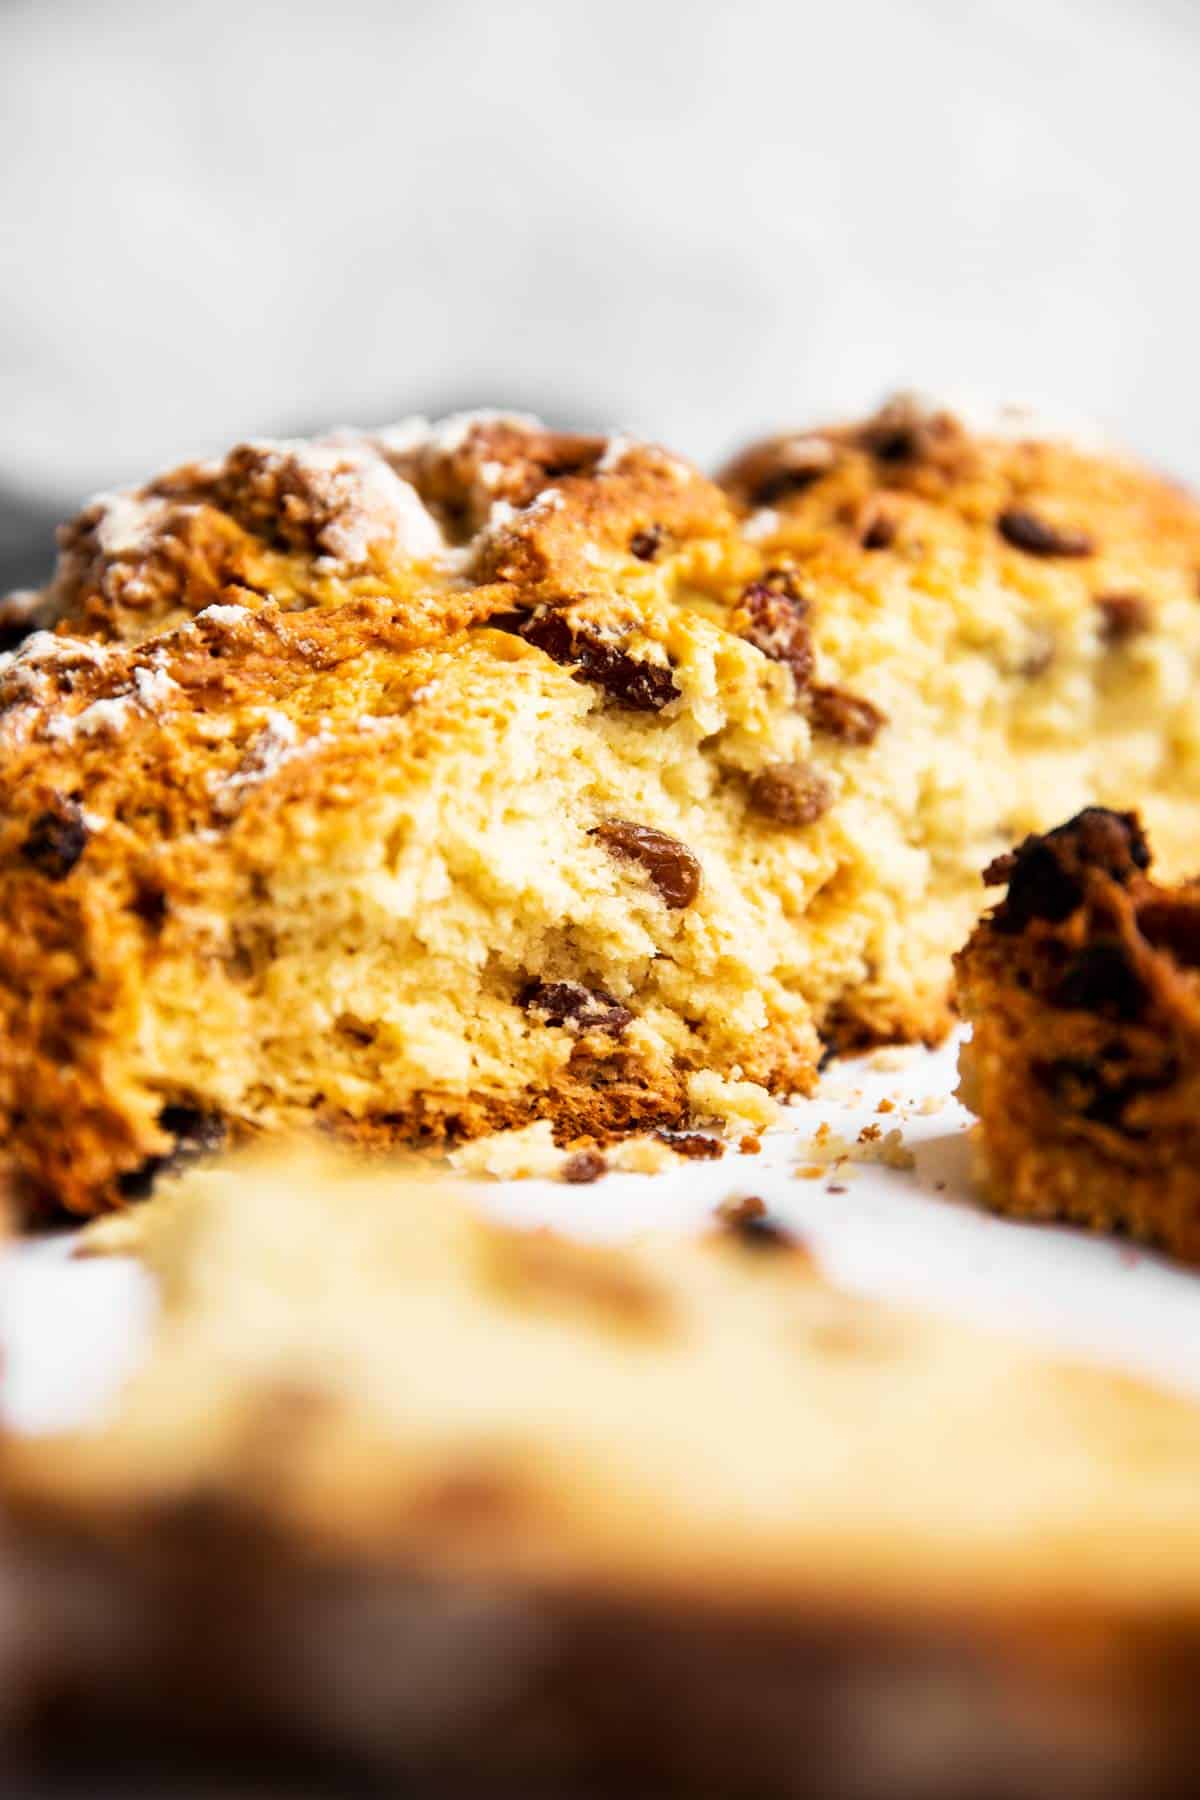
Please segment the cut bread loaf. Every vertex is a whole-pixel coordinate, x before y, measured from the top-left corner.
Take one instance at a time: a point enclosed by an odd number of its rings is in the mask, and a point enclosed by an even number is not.
[[[546,1117],[564,1144],[692,1120],[721,1082],[752,1081],[781,1094],[810,1087],[823,1047],[938,1036],[948,1023],[949,957],[981,907],[978,867],[1025,830],[1049,824],[1065,798],[1140,802],[1155,822],[1167,868],[1200,818],[1193,680],[1200,658],[1200,521],[1190,501],[1126,464],[1055,445],[980,437],[909,404],[861,426],[766,445],[733,467],[726,494],[664,451],[493,416],[310,443],[252,445],[94,505],[65,533],[59,571],[44,596],[9,606],[9,629],[28,630],[0,674],[0,1155],[24,1207],[96,1211],[144,1191],[161,1165],[220,1141],[316,1124],[374,1146],[467,1136]]]
[[[974,1139],[983,1192],[996,1208],[1020,1217],[1068,1220],[1104,1230],[1120,1230],[1200,1263],[1200,886],[1163,886],[1149,877],[1150,849],[1135,816],[1091,809],[1044,836],[1030,838],[988,870],[989,881],[1007,884],[1006,895],[978,927],[956,962],[958,994],[974,1034],[961,1053],[964,1101],[980,1115]]]
[[[903,1035],[945,1001],[945,955],[962,944],[983,903],[978,872],[999,851],[1089,804],[1140,808],[1169,879],[1190,872],[1200,821],[1200,510],[1190,495],[1118,454],[1045,434],[1017,412],[971,430],[949,411],[900,398],[864,424],[773,437],[737,458],[723,478],[763,559],[786,565],[807,603],[816,663],[804,703],[815,728],[841,721],[849,745],[839,759],[842,814],[859,856],[874,871],[868,969],[847,1002],[844,1035],[860,1030],[868,1042],[893,1026]],[[860,714],[842,692],[865,697],[887,719],[869,755],[853,750]]]
[[[1185,1791],[1197,1745],[1191,1693],[1200,1670],[1200,1415],[1191,1404],[1119,1378],[834,1291],[755,1202],[740,1202],[705,1241],[597,1248],[482,1222],[441,1181],[293,1165],[192,1173],[129,1219],[164,1294],[151,1355],[106,1423],[71,1437],[9,1442],[0,1458],[0,1494],[7,1523],[3,1689],[10,1718],[52,1717],[59,1743],[84,1744],[89,1726],[128,1746],[155,1733],[336,1755],[394,1772],[431,1767],[546,1782],[563,1775],[723,1793],[987,1797],[1045,1793],[1124,1794]]]

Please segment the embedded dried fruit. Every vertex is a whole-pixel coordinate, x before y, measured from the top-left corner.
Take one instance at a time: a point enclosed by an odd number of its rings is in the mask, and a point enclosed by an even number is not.
[[[563,1163],[560,1170],[561,1179],[570,1184],[591,1184],[607,1171],[607,1163],[605,1158],[599,1151],[592,1149],[585,1149],[572,1154]]]
[[[174,1148],[164,1154],[148,1158],[136,1169],[121,1177],[118,1184],[121,1195],[127,1199],[140,1199],[148,1197],[160,1175],[175,1173],[200,1157],[222,1148],[228,1135],[225,1121],[219,1116],[188,1105],[172,1103],[163,1107],[157,1123],[175,1138]]]
[[[760,1197],[753,1195],[725,1202],[718,1210],[718,1215],[727,1233],[744,1247],[756,1250],[791,1249],[798,1245],[792,1234],[769,1217],[767,1207]]]
[[[50,880],[57,881],[68,876],[80,859],[88,841],[89,833],[80,808],[74,800],[65,800],[37,816],[21,848],[21,855]]]
[[[1148,998],[1147,991],[1126,945],[1118,937],[1098,938],[1074,952],[1052,985],[1047,997],[1053,1006],[1065,1009],[1084,1009],[1108,1018],[1129,1022],[1140,1016]]]
[[[629,545],[630,553],[640,561],[653,561],[662,545],[664,535],[661,527],[656,524],[634,533]]]
[[[601,1030],[615,1037],[620,1036],[633,1019],[633,1013],[608,992],[574,982],[547,982],[537,978],[524,987],[519,996],[519,1004],[549,1025],[564,1026],[578,1031]]]
[[[636,862],[644,869],[669,909],[682,909],[693,903],[699,893],[702,877],[701,865],[692,851],[680,841],[654,828],[619,819],[611,819],[596,827],[593,833],[613,855]]]
[[[784,440],[772,446],[766,468],[759,473],[751,475],[747,497],[750,504],[759,507],[769,507],[792,495],[803,491],[829,472],[836,459],[833,445],[826,439],[816,436],[803,436]]]
[[[852,746],[865,746],[873,741],[887,720],[886,714],[867,699],[835,686],[815,684],[809,688],[808,709],[813,729]]]
[[[1123,1046],[1112,1047],[1117,1054],[1087,1059],[1068,1057],[1030,1063],[1031,1080],[1049,1096],[1055,1107],[1096,1124],[1106,1126],[1135,1141],[1148,1135],[1145,1129],[1126,1120],[1126,1109],[1141,1096],[1161,1092],[1178,1078],[1178,1065],[1172,1057],[1154,1067],[1129,1072],[1123,1065]]]
[[[959,426],[950,414],[929,407],[911,395],[900,395],[886,403],[857,433],[858,443],[878,461],[889,464],[919,461],[961,435]]]
[[[797,687],[803,687],[810,678],[814,662],[809,621],[810,603],[800,592],[790,571],[775,569],[745,589],[731,620],[732,628],[768,658],[782,663],[790,669]]]
[[[1056,526],[1028,508],[1013,507],[1005,510],[996,519],[997,528],[1006,541],[1016,548],[1038,557],[1084,557],[1093,554],[1095,542],[1087,532],[1073,528]]]
[[[749,802],[754,811],[780,824],[797,827],[810,824],[825,813],[832,804],[833,794],[828,782],[805,764],[781,764],[766,765],[752,777],[749,784]]]
[[[1151,607],[1144,597],[1135,593],[1109,593],[1095,596],[1094,603],[1101,617],[1100,632],[1105,642],[1110,645],[1121,644],[1148,629],[1152,618]]]
[[[895,518],[887,512],[878,511],[868,519],[863,529],[860,541],[864,549],[875,550],[890,548],[895,541],[897,526]]]
[[[1148,868],[1151,855],[1136,814],[1095,807],[1084,809],[1071,820],[1047,834],[1029,836],[1012,851],[996,859],[985,869],[983,879],[989,886],[1008,882],[1008,895],[994,916],[997,928],[1019,932],[1033,918],[1059,924],[1083,902],[1088,871],[1096,870],[1125,885],[1135,872]]]
[[[720,1138],[697,1132],[673,1134],[667,1130],[657,1129],[653,1135],[657,1140],[670,1148],[674,1153],[687,1160],[720,1160],[724,1154],[724,1144]]]
[[[659,712],[680,694],[669,667],[632,657],[616,642],[609,641],[569,620],[560,612],[548,611],[533,615],[516,626],[517,634],[563,666],[574,666],[577,678],[595,683],[619,703],[633,710]]]

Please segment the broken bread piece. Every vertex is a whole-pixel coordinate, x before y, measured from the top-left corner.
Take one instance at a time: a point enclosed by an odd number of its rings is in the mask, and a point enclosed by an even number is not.
[[[559,1146],[595,1151],[617,1132],[691,1127],[713,1093],[808,1092],[824,1049],[938,1038],[949,1024],[949,956],[980,910],[977,867],[1070,795],[1155,808],[1167,858],[1200,827],[1200,739],[1190,698],[1200,660],[1200,524],[1191,501],[1117,460],[975,436],[953,421],[896,411],[810,440],[803,480],[792,440],[742,459],[724,492],[665,450],[493,415],[241,448],[92,506],[66,534],[56,581],[20,618],[31,630],[0,671],[0,1167],[25,1211],[99,1211],[146,1192],[157,1172],[228,1141],[315,1126],[375,1147],[466,1138],[547,1120]],[[883,498],[899,520],[894,536],[852,523]],[[1020,509],[1061,526],[1059,538],[1011,522]]]
[[[999,1210],[1024,1218],[1067,1220],[1101,1230],[1119,1230],[1200,1263],[1200,887],[1161,885],[1149,876],[1150,850],[1136,816],[1089,809],[1046,835],[1031,837],[988,869],[984,879],[1008,889],[956,959],[958,1002],[974,1033],[961,1052],[963,1101],[980,1116],[974,1139],[979,1177],[988,1201]]]
[[[290,1163],[194,1172],[128,1217],[162,1289],[162,1309],[148,1360],[104,1423],[70,1436],[8,1441],[0,1452],[4,1689],[8,1722],[51,1720],[54,1742],[91,1757],[96,1733],[123,1749],[172,1738],[228,1756],[231,1743],[350,1761],[377,1772],[451,1772],[474,1779],[609,1781],[723,1794],[1010,1797],[1043,1793],[1047,1766],[1064,1793],[1159,1794],[1194,1770],[1200,1642],[1200,1414],[1189,1402],[984,1335],[837,1292],[756,1201],[731,1204],[706,1239],[593,1247],[484,1221],[451,1188],[397,1171]]]
[[[755,565],[720,491],[666,453],[620,441],[565,439],[516,422],[484,421],[385,439],[372,455],[428,507],[451,549],[422,563],[396,538],[384,568],[370,492],[331,482],[329,446],[230,455],[183,513],[242,535],[227,585],[153,582],[161,561],[179,573],[173,477],[136,503],[151,510],[144,540],[88,525],[101,563],[79,576],[71,533],[55,591],[56,629],[33,632],[0,669],[0,771],[8,797],[0,827],[0,1153],[25,1209],[94,1212],[144,1194],[161,1171],[223,1142],[315,1125],[374,1148],[473,1136],[547,1117],[560,1143],[686,1123],[714,1082],[790,1092],[810,1086],[821,1054],[820,1021],[861,968],[853,915],[827,888],[839,872],[843,835],[787,670],[722,623]],[[315,498],[344,510],[313,536]]]
[[[1200,714],[1194,698],[1200,673],[1200,509],[1190,495],[1122,455],[1055,435],[1020,413],[970,422],[938,404],[901,396],[864,421],[778,435],[741,454],[722,477],[766,566],[785,570],[802,617],[803,638],[748,626],[768,654],[786,654],[824,773],[835,775],[866,931],[864,976],[841,1008],[838,1042],[921,1036],[945,1006],[947,952],[964,942],[980,910],[979,869],[1027,833],[1046,830],[1085,805],[1140,806],[1168,879],[1192,872],[1191,848],[1200,837]]]

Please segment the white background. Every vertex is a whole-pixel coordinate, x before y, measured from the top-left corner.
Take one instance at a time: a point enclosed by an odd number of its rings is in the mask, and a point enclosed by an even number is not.
[[[70,506],[81,492],[242,434],[484,403],[528,405],[564,420],[638,427],[706,460],[752,430],[864,404],[895,383],[1045,402],[1054,413],[1093,416],[1165,464],[1200,478],[1194,345],[1200,308],[1195,189],[1200,157],[1200,6],[1186,0],[754,0],[714,6],[687,0],[353,0],[317,5],[304,0],[0,0],[0,483]]]

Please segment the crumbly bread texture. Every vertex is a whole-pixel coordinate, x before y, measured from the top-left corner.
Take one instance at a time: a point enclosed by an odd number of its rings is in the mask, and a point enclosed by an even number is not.
[[[980,909],[979,869],[1001,850],[1090,803],[1140,808],[1170,879],[1186,873],[1200,823],[1200,713],[1194,699],[1200,666],[1200,511],[1191,496],[1119,455],[1049,434],[1018,412],[969,428],[948,409],[900,397],[865,423],[771,438],[739,456],[722,477],[764,559],[787,565],[808,606],[814,666],[804,702],[814,726],[839,724],[850,740],[870,727],[845,695],[864,697],[885,721],[867,755],[848,749],[840,762],[842,815],[863,859],[874,862],[870,967],[848,1004],[848,1023],[865,1022],[867,1038],[910,1031],[914,1005],[928,1013],[944,1002],[946,952],[962,944]]]
[[[1162,886],[1147,875],[1151,854],[1135,815],[1090,809],[1045,836],[1031,837],[988,869],[986,880],[1007,884],[1006,896],[983,921],[956,960],[958,995],[974,1034],[962,1052],[962,1097],[980,1116],[974,1139],[981,1182],[991,1204],[1020,1217],[1069,1220],[1103,1230],[1118,1229],[1200,1263],[1200,886]]]
[[[735,1203],[705,1240],[622,1248],[583,1245],[484,1222],[446,1188],[398,1173],[284,1166],[194,1172],[127,1217],[162,1285],[162,1311],[148,1362],[104,1425],[66,1438],[9,1441],[0,1455],[0,1490],[8,1531],[4,1692],[10,1717],[37,1713],[49,1692],[58,1740],[73,1743],[85,1720],[129,1741],[170,1726],[198,1738],[235,1733],[395,1765],[640,1777],[647,1792],[672,1779],[704,1792],[996,1796],[1043,1793],[1046,1767],[1087,1794],[1153,1792],[1169,1745],[1195,1747],[1194,1681],[1200,1670],[1200,1413],[1184,1400],[832,1289],[757,1201]]]
[[[19,597],[0,627],[27,632],[0,673],[0,1154],[23,1207],[95,1212],[145,1191],[158,1167],[222,1141],[316,1124],[371,1146],[470,1137],[547,1118],[562,1145],[595,1145],[631,1128],[689,1126],[704,1084],[748,1082],[781,1094],[809,1089],[823,1047],[939,1036],[947,1024],[948,957],[980,907],[977,867],[1069,795],[1142,799],[1167,852],[1200,821],[1191,681],[1200,656],[1200,523],[1190,502],[1129,466],[1053,446],[980,438],[910,405],[819,438],[766,446],[734,467],[727,494],[665,451],[490,414],[316,441],[249,445],[92,506],[64,534],[58,575],[41,598]]]

